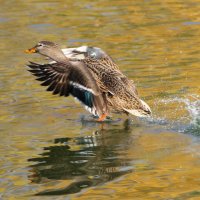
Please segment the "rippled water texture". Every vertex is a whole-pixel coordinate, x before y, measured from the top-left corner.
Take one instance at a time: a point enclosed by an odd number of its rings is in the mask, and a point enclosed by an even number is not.
[[[199,45],[200,41],[200,1],[167,0],[163,1],[154,0],[150,1],[129,0],[109,1],[102,0],[94,1],[85,0],[81,1],[26,0],[10,1],[0,0],[0,56],[1,60],[0,75],[0,134],[1,138],[0,149],[0,199],[37,199],[99,199],[178,200],[196,200],[200,198],[200,71]],[[104,130],[101,124],[89,122],[85,120],[89,115],[82,107],[71,98],[58,97],[46,92],[26,69],[25,65],[29,60],[43,62],[39,55],[25,55],[23,50],[31,47],[40,40],[51,40],[68,47],[84,45],[99,46],[111,55],[125,74],[135,81],[140,95],[151,107],[153,111],[153,117],[148,120],[133,118],[126,121],[126,116],[115,115],[113,122],[104,124]]]

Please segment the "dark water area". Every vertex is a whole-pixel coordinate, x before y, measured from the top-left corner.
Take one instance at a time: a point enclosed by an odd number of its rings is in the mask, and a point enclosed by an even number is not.
[[[22,1],[0,1],[0,64],[0,134],[1,138],[0,149],[0,199],[35,199],[110,199],[167,200],[195,200],[200,199],[200,70],[199,48],[200,36],[200,3],[196,1],[157,1],[107,1],[103,0],[93,1],[51,1],[34,0]],[[110,55],[115,60],[122,72],[135,82],[141,98],[149,104],[153,112],[152,118],[146,119],[139,119],[134,117],[127,119],[126,116],[114,114],[113,120],[102,124],[88,121],[89,113],[71,97],[67,98],[55,96],[47,92],[34,79],[27,70],[26,65],[28,61],[45,62],[39,55],[24,55],[24,50],[31,47],[40,40],[48,40],[56,42],[63,48],[68,47],[75,47],[84,45],[100,47]]]
[[[88,187],[94,187],[113,180],[133,171],[132,160],[126,157],[126,153],[134,138],[131,138],[129,128],[125,125],[124,129],[99,130],[94,131],[92,135],[74,138],[58,138],[54,140],[52,146],[44,147],[44,152],[38,157],[27,160],[36,164],[30,166],[32,174],[29,177],[32,183],[40,183],[45,182],[46,179],[51,180],[75,180],[65,188],[41,192],[35,195],[59,195],[76,193]],[[125,134],[121,134],[121,132],[125,132]]]

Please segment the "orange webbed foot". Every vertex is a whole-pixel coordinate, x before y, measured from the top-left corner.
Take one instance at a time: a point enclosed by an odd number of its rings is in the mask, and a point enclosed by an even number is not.
[[[104,121],[106,119],[107,115],[108,114],[102,114],[97,121],[100,122]]]

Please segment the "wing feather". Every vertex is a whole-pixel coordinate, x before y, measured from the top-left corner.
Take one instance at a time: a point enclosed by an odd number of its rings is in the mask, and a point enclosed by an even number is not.
[[[95,80],[89,70],[85,67],[83,63],[79,62],[70,62],[65,64],[61,63],[41,64],[31,62],[28,66],[30,68],[29,70],[34,76],[39,77],[35,80],[42,81],[41,86],[48,86],[46,91],[51,91],[54,95],[58,94],[61,96],[66,96],[71,95],[79,99],[82,103],[91,108],[94,114],[94,110],[97,115],[100,115],[105,112],[105,101],[103,97]]]

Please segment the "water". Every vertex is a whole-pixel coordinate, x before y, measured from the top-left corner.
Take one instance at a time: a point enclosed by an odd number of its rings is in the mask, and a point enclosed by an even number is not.
[[[199,17],[200,3],[196,1],[142,1],[109,1],[101,0],[93,2],[86,0],[81,2],[69,1],[34,1],[1,1],[0,24],[0,50],[1,54],[0,81],[0,134],[1,138],[0,149],[0,199],[111,199],[143,199],[151,200],[158,199],[189,200],[200,199],[200,164],[199,159],[200,142],[199,138],[200,132],[200,88],[199,45],[200,26]],[[152,107],[153,115],[151,119],[141,119],[133,118],[126,121],[126,116],[114,115],[114,121],[103,124],[93,123],[86,120],[89,115],[82,107],[71,98],[67,98],[54,96],[44,90],[27,71],[25,65],[29,60],[40,62],[45,62],[38,55],[27,55],[22,52],[41,40],[51,40],[61,44],[63,48],[84,45],[99,46],[111,55],[125,74],[135,81],[140,95]]]
[[[198,136],[200,133],[200,103],[199,96],[197,95],[192,95],[187,98],[176,98],[164,100],[160,101],[162,102],[166,105],[171,103],[171,104],[175,103],[179,105],[177,107],[177,111],[179,110],[183,110],[183,109],[187,111],[187,115],[183,116],[182,116],[174,122],[166,122],[164,118],[162,121],[165,122],[164,125],[168,125],[169,130],[170,129],[173,129],[179,132],[191,134]],[[159,122],[159,119],[155,119],[158,120]]]

